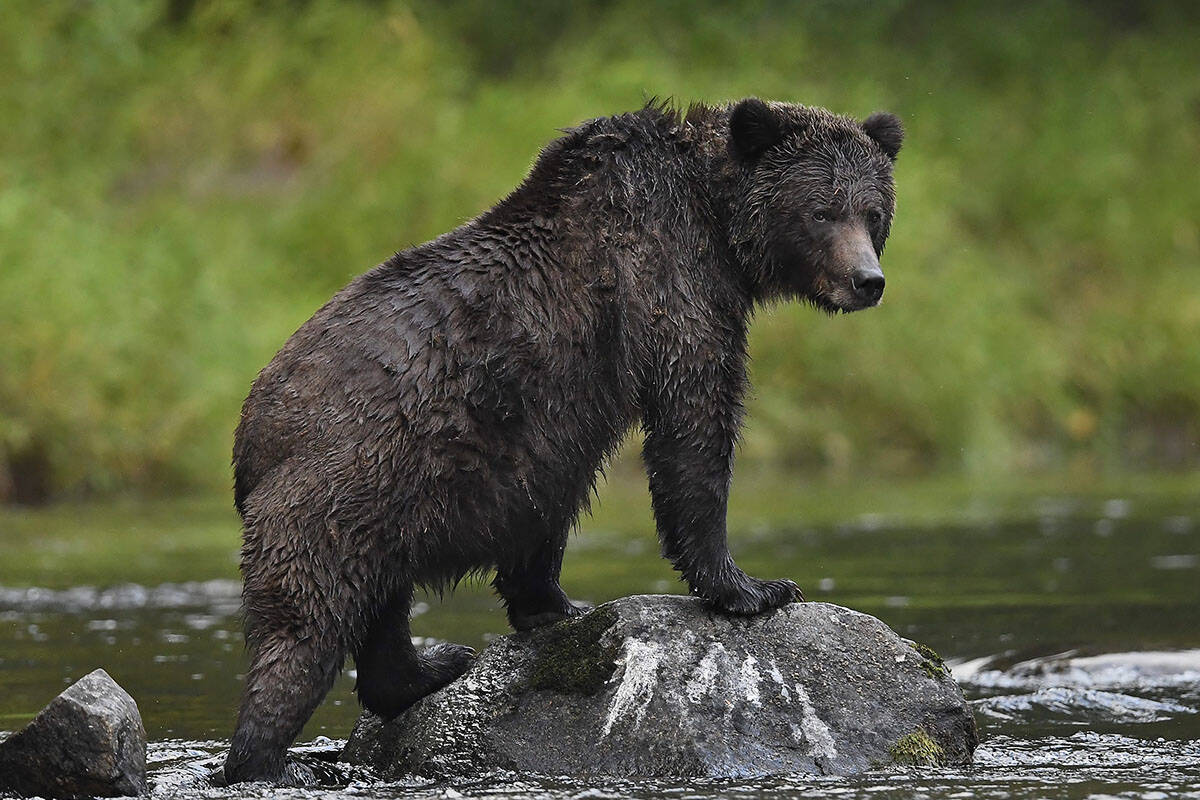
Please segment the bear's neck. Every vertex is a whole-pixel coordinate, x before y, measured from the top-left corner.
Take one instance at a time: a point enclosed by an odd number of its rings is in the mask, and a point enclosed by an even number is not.
[[[727,137],[729,108],[694,106],[684,115],[660,106],[649,106],[639,111],[585,122],[545,148],[522,185],[487,214],[470,224],[505,231],[510,237],[514,229],[552,227],[579,240],[590,239],[602,248],[618,243],[623,251],[648,263],[630,265],[636,274],[650,274],[668,267],[703,275],[716,291],[731,312],[747,315],[754,300],[751,286],[728,241],[733,199],[744,187],[745,173],[730,157]]]

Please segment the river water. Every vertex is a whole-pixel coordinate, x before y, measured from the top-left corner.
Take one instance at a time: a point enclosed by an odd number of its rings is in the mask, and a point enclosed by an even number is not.
[[[847,509],[816,525],[745,522],[732,535],[739,560],[752,574],[798,578],[810,599],[839,603],[880,617],[903,635],[931,645],[947,659],[975,710],[983,739],[972,768],[894,769],[851,778],[785,777],[749,782],[635,782],[487,775],[467,784],[385,783],[329,763],[357,716],[349,669],[305,730],[297,754],[328,780],[328,788],[283,790],[257,786],[217,789],[206,782],[229,737],[244,662],[238,618],[238,587],[230,566],[237,525],[222,511],[209,538],[178,533],[200,549],[173,556],[166,550],[135,569],[78,567],[88,585],[75,585],[70,577],[86,537],[122,535],[104,510],[82,508],[68,514],[0,515],[0,731],[18,729],[64,686],[101,665],[138,700],[150,740],[151,780],[155,797],[672,797],[923,797],[1200,798],[1200,516],[1190,492],[1143,497],[1133,492],[1108,496],[1036,493],[996,513],[963,507],[913,523]],[[569,549],[564,584],[575,598],[598,602],[628,593],[679,591],[644,523],[612,528],[585,523]],[[417,604],[413,631],[428,640],[445,639],[481,647],[505,630],[503,616],[485,587],[467,586],[443,602],[431,597]],[[154,511],[160,536],[171,538],[173,514]],[[196,580],[147,581],[155,574]]]

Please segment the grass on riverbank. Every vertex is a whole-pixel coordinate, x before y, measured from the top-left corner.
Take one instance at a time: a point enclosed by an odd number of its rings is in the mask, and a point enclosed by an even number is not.
[[[538,3],[203,3],[171,20],[160,3],[116,0],[98,4],[4,3],[0,12],[0,161],[0,497],[225,488],[237,409],[254,375],[295,327],[349,278],[401,248],[436,235],[484,209],[514,186],[557,127],[638,106],[649,95],[714,101],[753,94],[817,104],[860,116],[882,107],[901,114],[910,133],[898,169],[900,211],[884,262],[889,281],[886,303],[870,313],[829,319],[797,306],[766,310],[752,329],[755,381],[742,462],[845,475],[944,471],[980,474],[1065,467],[1104,469],[1129,464],[1195,464],[1200,447],[1200,329],[1200,198],[1193,171],[1200,148],[1200,73],[1195,54],[1198,15],[1190,4],[1104,5],[1062,2],[1009,7],[905,3],[692,5],[615,2],[552,12]]]

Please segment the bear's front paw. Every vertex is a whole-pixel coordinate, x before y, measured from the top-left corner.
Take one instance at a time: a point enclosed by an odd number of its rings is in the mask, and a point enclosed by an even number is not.
[[[569,616],[581,616],[594,610],[595,606],[591,603],[584,601],[575,601],[570,601],[571,610]]]
[[[730,615],[753,615],[781,607],[790,603],[804,600],[803,593],[795,582],[786,579],[766,581],[747,576],[739,571],[733,580],[711,592],[695,592],[716,610]]]
[[[579,616],[585,614],[593,609],[592,604],[570,600],[563,594],[561,603],[557,607],[531,612],[510,606],[508,614],[510,623],[516,631],[527,631],[555,623],[567,618]]]

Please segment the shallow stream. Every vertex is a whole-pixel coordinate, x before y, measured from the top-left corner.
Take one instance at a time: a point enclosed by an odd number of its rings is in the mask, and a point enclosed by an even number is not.
[[[327,763],[357,716],[349,669],[306,728],[299,756],[319,769],[332,785],[322,790],[215,789],[204,779],[227,745],[244,663],[238,617],[238,586],[232,568],[237,524],[223,511],[215,516],[208,538],[184,530],[192,506],[178,509],[179,538],[193,548],[121,567],[73,566],[86,537],[122,535],[109,510],[85,507],[64,513],[0,514],[0,731],[18,729],[64,686],[101,665],[138,700],[151,742],[149,755],[154,797],[563,797],[928,797],[1200,798],[1200,512],[1191,493],[1128,494],[1054,494],[1023,497],[1016,512],[1011,504],[966,504],[904,522],[847,508],[812,526],[741,516],[732,536],[739,561],[752,574],[796,577],[810,598],[839,603],[880,617],[902,634],[930,645],[946,658],[974,707],[983,739],[973,766],[965,769],[899,769],[850,778],[793,777],[747,782],[670,782],[573,781],[490,774],[468,784],[386,784]],[[570,547],[563,583],[574,597],[598,602],[629,593],[680,591],[660,559],[647,523],[607,527],[587,522]],[[444,602],[429,597],[416,606],[415,633],[480,646],[505,630],[503,616],[486,587],[466,586]],[[173,513],[151,511],[161,537],[171,538]],[[154,574],[195,580],[148,581]]]

